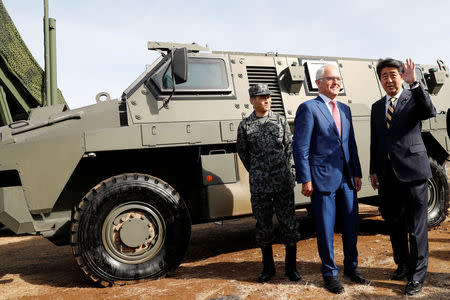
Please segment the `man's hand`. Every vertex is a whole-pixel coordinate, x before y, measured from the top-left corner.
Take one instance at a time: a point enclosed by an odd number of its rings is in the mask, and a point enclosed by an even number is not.
[[[378,179],[376,174],[371,174],[373,175],[370,175],[371,184],[373,189],[375,190],[378,189],[378,185],[379,185]]]
[[[412,60],[411,58],[407,59],[406,58],[406,63],[407,64],[403,63],[404,73],[401,74],[402,78],[409,84],[411,84],[416,81],[415,68],[415,64]]]
[[[358,192],[360,191],[362,185],[361,178],[359,177],[354,177],[354,182],[357,193]]]
[[[302,186],[302,194],[307,197],[310,197],[313,191],[312,181],[308,181],[310,182],[303,183]]]

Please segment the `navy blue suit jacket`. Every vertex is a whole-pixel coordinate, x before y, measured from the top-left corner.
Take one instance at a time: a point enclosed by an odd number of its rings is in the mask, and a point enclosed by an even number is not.
[[[300,105],[297,110],[295,121],[293,144],[293,153],[298,183],[305,183],[311,180],[315,190],[326,192],[335,192],[341,184],[344,173],[344,168],[346,168],[350,177],[354,187],[353,177],[362,177],[361,170],[354,133],[350,108],[345,104],[338,102],[338,108],[340,113],[342,137],[340,136],[332,116],[329,111],[324,101],[319,97],[305,102]]]
[[[421,133],[421,121],[427,119],[436,115],[436,111],[427,92],[420,86],[410,90],[405,89],[399,98],[393,114],[390,129],[388,130],[386,124],[386,97],[383,97],[372,105],[371,118],[370,172],[370,174],[376,174],[380,181],[384,180],[386,161],[389,155],[393,170],[399,180],[405,182],[409,182],[417,180],[422,180],[432,177],[429,160]]]

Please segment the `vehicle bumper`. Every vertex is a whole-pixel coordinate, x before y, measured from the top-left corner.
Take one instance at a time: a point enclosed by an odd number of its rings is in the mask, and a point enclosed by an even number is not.
[[[28,233],[32,233],[35,231],[32,217],[27,206],[25,197],[23,189],[21,186],[14,186],[10,187],[6,187],[0,188],[0,223],[2,223],[6,226],[11,230],[17,234]]]

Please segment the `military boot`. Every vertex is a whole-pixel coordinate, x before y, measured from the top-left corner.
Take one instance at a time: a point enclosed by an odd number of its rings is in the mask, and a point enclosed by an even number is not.
[[[297,249],[296,244],[286,244],[285,247],[286,251],[285,262],[285,273],[289,280],[292,281],[300,281],[301,277],[298,272],[296,266],[296,253]]]
[[[275,268],[273,257],[272,247],[270,244],[269,246],[265,246],[261,248],[262,254],[263,267],[263,271],[262,272],[258,278],[258,282],[260,282],[260,283],[269,281],[275,274],[276,273]]]

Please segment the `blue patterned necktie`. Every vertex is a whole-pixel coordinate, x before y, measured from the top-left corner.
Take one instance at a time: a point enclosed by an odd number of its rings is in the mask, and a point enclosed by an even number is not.
[[[398,99],[394,97],[392,97],[389,104],[386,115],[386,121],[387,129],[390,129],[392,118],[392,117],[394,113],[394,102]]]

